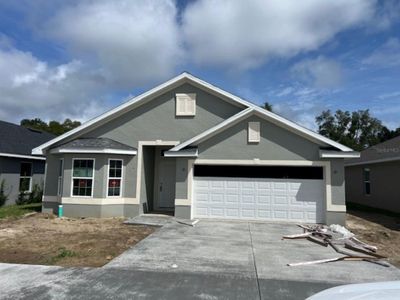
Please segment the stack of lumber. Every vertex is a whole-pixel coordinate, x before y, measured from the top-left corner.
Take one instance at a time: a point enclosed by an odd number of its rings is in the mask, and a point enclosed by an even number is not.
[[[331,229],[332,227],[325,227],[321,225],[296,225],[303,229],[303,233],[283,236],[282,239],[306,239],[319,245],[326,247],[330,246],[334,250],[343,256],[326,259],[294,263],[289,263],[288,266],[297,266],[317,264],[338,261],[365,261],[381,265],[387,267],[391,266],[384,261],[385,257],[377,253],[377,247],[370,245],[359,240],[352,234],[343,227],[336,225],[333,228],[339,228],[339,230],[335,231]]]

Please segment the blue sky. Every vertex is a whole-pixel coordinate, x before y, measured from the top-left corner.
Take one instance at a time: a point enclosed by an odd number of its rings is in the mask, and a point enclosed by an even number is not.
[[[113,1],[99,0],[66,1],[56,0],[0,1],[0,119],[16,122],[23,118],[62,119],[67,117],[84,121],[97,115],[133,96],[184,71],[189,72],[226,90],[256,103],[270,102],[276,112],[315,130],[315,117],[323,110],[351,110],[368,109],[386,125],[391,128],[400,127],[400,1],[348,0],[325,1],[321,0],[307,0],[300,2],[292,0],[269,1],[263,0],[234,1],[220,0],[203,0],[181,1],[160,0],[140,1],[118,0]]]

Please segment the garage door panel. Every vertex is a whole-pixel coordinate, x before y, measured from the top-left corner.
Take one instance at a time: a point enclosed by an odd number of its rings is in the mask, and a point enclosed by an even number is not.
[[[271,204],[271,196],[267,195],[261,195],[257,196],[257,204],[261,205],[270,204]]]
[[[202,218],[252,219],[303,222],[322,222],[322,205],[324,201],[324,185],[323,180],[291,179],[249,178],[194,177],[194,216]]]

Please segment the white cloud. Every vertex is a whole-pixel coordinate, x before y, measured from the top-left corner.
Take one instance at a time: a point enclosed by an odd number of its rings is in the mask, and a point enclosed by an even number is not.
[[[276,57],[289,57],[299,53],[316,49],[331,39],[339,32],[360,24],[373,15],[375,0],[341,0],[331,1],[309,0],[302,1],[300,5],[295,5],[289,0],[274,0],[270,1],[258,0],[238,1],[218,0],[201,0],[189,4],[183,15],[183,29],[185,38],[191,52],[192,57],[197,63],[215,66],[223,66],[233,69],[245,69],[257,67],[268,59]]]
[[[182,50],[179,29],[176,19],[177,10],[172,0],[156,1],[158,0],[144,1],[116,0],[110,1],[102,0],[96,1],[86,0],[59,9],[51,20],[44,23],[44,31],[49,37],[57,39],[66,44],[67,48],[71,50],[74,56],[98,66],[103,77],[114,86],[131,88],[135,85],[162,79],[173,74],[182,57]]]
[[[48,118],[60,120],[69,117],[76,119],[84,119],[98,114],[103,102],[100,97],[101,93],[106,93],[102,87],[102,81],[86,72],[83,64],[78,61],[72,61],[68,63],[55,66],[50,66],[45,62],[40,60],[28,52],[20,51],[12,47],[0,48],[0,79],[1,102],[0,119],[5,119],[17,122],[22,118],[35,117]],[[88,111],[88,106],[93,108]],[[97,106],[97,111],[92,109]]]
[[[305,83],[313,86],[319,88],[332,88],[338,86],[342,82],[343,74],[342,68],[340,64],[333,60],[320,56],[315,59],[307,59],[299,62],[294,65],[291,69],[291,73],[298,79]]]
[[[400,42],[398,38],[391,38],[386,41],[386,43],[381,46],[374,51],[373,51],[371,55],[366,58],[361,62],[366,65],[372,65],[380,67],[389,67],[396,66],[400,65]]]

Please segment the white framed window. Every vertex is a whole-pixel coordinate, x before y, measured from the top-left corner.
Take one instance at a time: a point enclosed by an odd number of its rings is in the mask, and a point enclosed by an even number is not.
[[[122,190],[123,168],[123,160],[121,159],[109,159],[108,164],[108,168],[107,189],[107,196],[110,197],[120,197],[122,194]]]
[[[196,112],[196,94],[192,93],[188,94],[178,93],[176,95],[176,116],[195,116]]]
[[[365,195],[369,195],[371,194],[371,190],[370,173],[370,169],[368,168],[364,168],[363,171],[363,175],[364,191]]]
[[[59,166],[58,181],[57,194],[58,196],[62,196],[63,186],[63,178],[64,164],[64,160],[62,157],[59,161]]]
[[[260,122],[249,122],[248,125],[248,142],[251,143],[256,143],[260,142]]]
[[[30,193],[32,190],[32,163],[30,162],[21,162],[20,168],[20,172],[19,191],[21,192],[25,192]]]
[[[81,158],[73,158],[72,184],[71,189],[72,187],[72,193],[71,191],[72,196],[77,197],[92,197],[93,195],[94,168],[95,164],[95,159],[89,158],[91,159]]]

